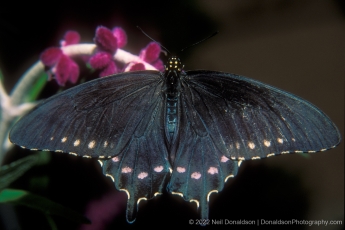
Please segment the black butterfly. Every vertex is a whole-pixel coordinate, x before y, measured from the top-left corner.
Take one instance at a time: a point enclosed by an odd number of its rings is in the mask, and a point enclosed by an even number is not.
[[[201,210],[201,218],[208,219],[208,202],[211,194],[222,190],[226,181],[236,175],[241,161],[262,158],[289,153],[325,151],[336,146],[341,139],[338,129],[328,117],[312,104],[296,96],[260,82],[237,75],[205,70],[183,71],[179,58],[173,57],[168,60],[165,72],[151,71],[128,72],[94,80],[77,86],[47,99],[19,121],[13,128],[9,136],[13,143],[32,150],[45,150],[68,153],[89,158],[98,158],[103,165],[104,174],[113,180],[117,189],[126,192],[128,197],[127,214],[127,222],[133,222],[140,201],[150,199],[162,193],[165,182],[169,180],[167,189],[170,193],[181,196],[188,201],[195,202]]]

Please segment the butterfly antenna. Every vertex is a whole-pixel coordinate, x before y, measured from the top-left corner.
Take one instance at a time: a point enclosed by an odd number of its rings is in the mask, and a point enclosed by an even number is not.
[[[197,42],[182,49],[180,52],[182,52],[187,49],[200,43],[205,41],[206,40],[207,40],[213,37],[219,33],[217,30],[216,32],[215,32],[209,36]]]
[[[165,51],[170,54],[171,54],[168,49],[159,43],[151,37],[138,26],[136,27],[147,37],[154,42],[155,42],[160,45],[160,47],[164,49],[164,51]]]

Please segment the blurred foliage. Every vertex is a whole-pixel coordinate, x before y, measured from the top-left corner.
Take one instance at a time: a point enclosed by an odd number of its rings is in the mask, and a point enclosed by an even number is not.
[[[41,75],[36,82],[32,87],[30,91],[27,96],[26,100],[24,101],[30,102],[35,101],[37,99],[45,85],[47,84],[48,75],[46,73],[42,73]]]
[[[50,160],[50,155],[44,152],[40,152],[35,154],[34,154],[15,161],[8,165],[1,166],[0,171],[0,191],[7,187],[16,180],[33,167],[37,165],[47,164]]]
[[[61,205],[41,196],[36,195],[24,190],[8,189],[4,189],[0,194],[0,203],[10,203],[18,205],[22,205],[27,206],[33,209],[36,209],[48,215],[55,215],[60,216],[72,221],[80,223],[89,224],[91,223],[87,218],[80,214],[68,208]]]
[[[5,189],[11,184],[20,178],[31,169],[37,166],[47,165],[51,159],[50,154],[46,152],[40,152],[33,154],[15,161],[10,164],[2,166],[0,169],[0,203],[5,203],[23,206],[40,211],[45,217],[51,229],[58,229],[52,217],[53,216],[59,216],[74,222],[87,224],[91,224],[89,220],[81,214],[69,208],[48,199],[42,196],[34,194],[26,190],[12,189]],[[47,184],[47,177],[33,177],[30,181],[36,188],[41,186],[36,185]]]

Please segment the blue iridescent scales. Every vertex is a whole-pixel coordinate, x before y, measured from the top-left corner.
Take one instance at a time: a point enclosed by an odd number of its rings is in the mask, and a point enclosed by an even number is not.
[[[47,99],[20,120],[13,128],[10,134],[11,141],[24,148],[68,153],[72,155],[98,159],[103,169],[103,173],[111,179],[118,190],[126,192],[128,198],[127,211],[127,222],[134,222],[140,202],[162,194],[163,189],[188,201],[196,203],[204,220],[208,218],[208,205],[211,194],[220,192],[229,178],[235,177],[242,161],[259,159],[289,153],[312,153],[333,148],[339,143],[341,139],[338,129],[326,115],[312,104],[296,96],[266,84],[238,75],[207,70],[183,71],[181,61],[176,57],[172,57],[168,61],[164,72],[152,71],[143,71],[123,73],[91,81],[77,86]]]

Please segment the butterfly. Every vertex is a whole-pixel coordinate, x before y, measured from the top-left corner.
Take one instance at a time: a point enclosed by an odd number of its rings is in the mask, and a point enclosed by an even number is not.
[[[264,158],[289,153],[310,153],[327,150],[335,147],[341,140],[340,134],[334,123],[319,109],[305,100],[290,93],[246,77],[228,73],[206,70],[184,71],[180,59],[175,56],[168,59],[164,72],[146,70],[142,71],[121,73],[87,82],[64,91],[45,100],[15,124],[10,133],[10,140],[15,144],[27,149],[61,152],[88,158],[95,158],[100,161],[105,175],[111,178],[118,190],[126,192],[128,198],[127,207],[127,221],[132,223],[135,219],[139,204],[143,200],[149,200],[162,193],[163,189],[188,201],[195,202],[201,213],[201,219],[208,219],[208,203],[212,194],[220,192],[227,181],[235,176],[242,161]]]

